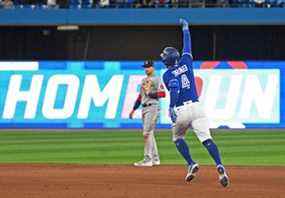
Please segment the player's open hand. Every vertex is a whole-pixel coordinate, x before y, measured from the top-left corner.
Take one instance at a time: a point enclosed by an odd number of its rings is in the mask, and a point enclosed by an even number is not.
[[[180,17],[179,22],[182,26],[183,30],[185,30],[189,29],[189,25],[187,21],[185,19],[181,18]]]

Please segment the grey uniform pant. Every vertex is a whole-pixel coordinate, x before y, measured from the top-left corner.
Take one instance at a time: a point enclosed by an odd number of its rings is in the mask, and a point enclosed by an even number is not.
[[[153,133],[154,130],[156,126],[157,118],[158,120],[159,110],[159,106],[157,105],[151,105],[153,106],[144,107],[142,110],[143,129],[144,136],[146,134]]]
[[[144,107],[142,110],[143,130],[143,134],[145,139],[144,154],[146,156],[153,159],[154,158],[159,158],[158,150],[154,134],[154,132],[159,114],[159,105],[150,105],[152,106]]]

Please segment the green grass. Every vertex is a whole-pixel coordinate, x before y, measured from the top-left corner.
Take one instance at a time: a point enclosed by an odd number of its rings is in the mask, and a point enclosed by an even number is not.
[[[0,163],[57,163],[98,164],[132,164],[133,162],[142,158],[143,150],[143,140],[141,132],[117,132],[113,131],[99,132],[83,132],[0,132]],[[221,152],[224,163],[228,165],[285,165],[285,132],[275,131],[270,130],[270,132],[218,132],[213,134],[215,140]],[[177,152],[175,147],[171,140],[171,132],[159,132],[156,136],[163,164],[184,164],[183,160]],[[205,149],[197,139],[193,133],[189,133],[187,136],[193,158],[201,164],[212,164],[212,161]]]

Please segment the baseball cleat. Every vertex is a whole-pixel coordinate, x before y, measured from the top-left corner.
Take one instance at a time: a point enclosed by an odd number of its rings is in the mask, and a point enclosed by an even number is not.
[[[220,184],[224,187],[230,186],[229,185],[229,178],[226,173],[226,171],[223,165],[218,165],[217,168],[217,172],[218,170]]]
[[[158,158],[154,158],[152,162],[153,164],[153,165],[157,166],[160,165],[160,159]]]
[[[138,162],[136,162],[135,161],[134,166],[141,167],[152,167],[153,166],[153,162],[152,159],[148,158],[144,158],[144,159]]]
[[[188,172],[185,178],[185,181],[188,182],[192,181],[195,177],[197,172],[198,172],[199,168],[199,165],[196,163],[189,165],[188,168]]]

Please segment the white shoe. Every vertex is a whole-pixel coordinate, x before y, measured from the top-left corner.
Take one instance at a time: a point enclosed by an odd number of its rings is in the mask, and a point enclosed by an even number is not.
[[[136,162],[135,161],[134,166],[141,167],[152,167],[153,166],[153,162],[152,159],[148,158],[144,158],[144,159],[138,162]]]
[[[229,183],[229,178],[223,165],[219,165],[218,164],[217,169],[219,176],[219,180],[220,184],[224,187],[228,187],[230,182]]]
[[[185,181],[188,182],[192,181],[195,177],[197,172],[198,172],[199,168],[199,165],[196,163],[189,165],[188,168],[188,172],[185,178]]]
[[[160,159],[158,158],[154,158],[152,162],[153,164],[153,165],[157,166],[160,165]]]

